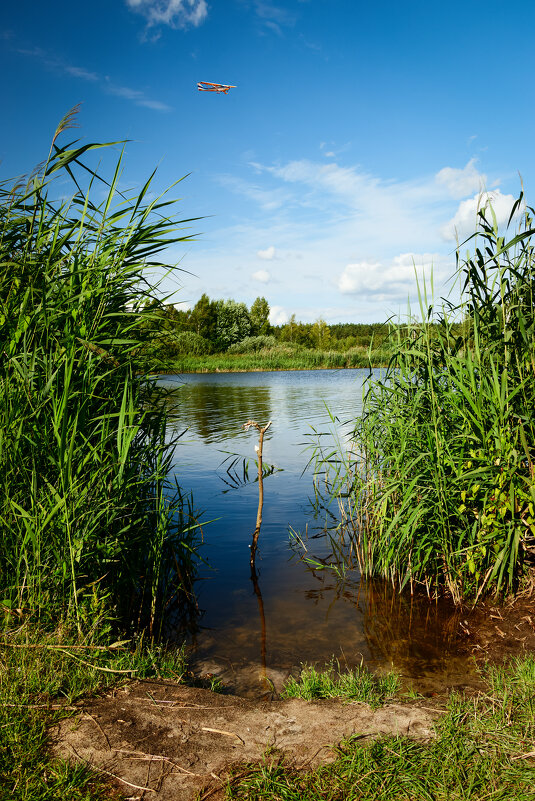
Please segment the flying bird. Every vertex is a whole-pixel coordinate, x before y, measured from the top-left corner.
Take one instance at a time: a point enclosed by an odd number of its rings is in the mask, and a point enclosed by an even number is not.
[[[236,86],[230,85],[225,85],[216,83],[204,82],[198,82],[197,87],[199,91],[207,91],[211,92],[227,94],[231,88],[236,88]]]

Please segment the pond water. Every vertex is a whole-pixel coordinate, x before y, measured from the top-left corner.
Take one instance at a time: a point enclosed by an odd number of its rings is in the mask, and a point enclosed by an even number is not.
[[[276,685],[304,662],[323,665],[334,656],[343,666],[364,663],[378,671],[394,668],[423,693],[440,687],[470,684],[475,674],[469,660],[458,652],[459,613],[445,602],[438,604],[400,594],[382,582],[362,580],[356,569],[342,582],[330,569],[315,569],[302,556],[322,560],[330,551],[328,540],[318,535],[325,525],[325,513],[314,510],[313,472],[307,468],[318,432],[327,444],[336,436],[344,441],[362,407],[363,386],[369,370],[334,370],[174,375],[161,376],[159,382],[172,391],[168,401],[172,404],[171,433],[183,433],[176,451],[175,473],[182,488],[191,492],[205,522],[203,557],[209,564],[200,566],[197,596],[200,612],[188,636],[194,664],[199,672],[217,675],[233,691],[254,696],[266,690],[265,676]],[[263,460],[277,469],[264,480],[263,520],[256,563],[259,582],[251,581],[249,547],[256,522],[258,495],[254,447],[259,433],[241,428],[250,419],[271,424],[264,441]],[[248,481],[243,469],[244,459],[249,460]]]

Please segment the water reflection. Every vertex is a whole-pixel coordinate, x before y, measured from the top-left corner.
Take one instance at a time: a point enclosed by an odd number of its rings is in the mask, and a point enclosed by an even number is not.
[[[251,387],[186,382],[168,403],[176,403],[174,413],[179,421],[186,421],[191,434],[209,443],[219,443],[239,436],[242,423],[248,419],[269,420],[272,414],[271,395],[269,387]]]
[[[186,431],[177,450],[176,476],[184,490],[192,490],[197,506],[204,510],[204,519],[213,521],[206,527],[204,556],[211,568],[202,567],[197,597],[201,611],[196,634],[192,638],[195,658],[213,672],[218,665],[224,681],[239,692],[260,693],[266,688],[258,679],[266,676],[275,683],[303,662],[327,663],[332,655],[352,666],[363,661],[379,670],[394,667],[424,690],[437,682],[462,685],[473,672],[468,661],[459,651],[457,611],[446,604],[437,605],[399,593],[381,582],[362,582],[356,570],[343,581],[323,564],[329,560],[331,545],[326,538],[313,539],[311,534],[323,525],[330,512],[312,507],[308,499],[314,496],[311,474],[302,473],[311,455],[304,446],[312,429],[327,433],[331,425],[327,407],[342,421],[350,421],[360,412],[363,383],[368,371],[333,371],[202,375],[161,378],[174,391],[168,402],[175,405],[174,419],[175,432]],[[257,515],[258,483],[243,482],[230,491],[217,473],[228,452],[254,461],[254,439],[241,428],[246,419],[273,421],[264,444],[265,461],[284,469],[266,477],[262,528],[254,578],[249,565],[249,546]],[[289,527],[305,540],[316,566],[305,563],[289,539]],[[343,438],[352,424],[337,423],[335,435]],[[181,639],[184,631],[176,629],[175,636]]]
[[[267,644],[266,623],[264,606],[262,594],[260,588],[257,571],[255,565],[251,569],[251,580],[254,592],[257,598],[260,623],[260,658],[262,670],[262,677],[265,681],[267,677]]]

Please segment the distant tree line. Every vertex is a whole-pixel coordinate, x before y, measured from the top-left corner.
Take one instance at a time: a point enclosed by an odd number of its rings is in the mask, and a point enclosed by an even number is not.
[[[173,305],[152,305],[146,324],[149,329],[149,349],[153,355],[167,360],[183,355],[205,355],[210,353],[237,352],[249,352],[285,345],[293,348],[344,351],[357,347],[368,347],[372,341],[375,348],[381,346],[389,334],[388,324],[340,323],[329,325],[320,317],[313,324],[297,321],[294,313],[287,322],[276,327],[269,323],[270,306],[264,297],[257,297],[249,309],[245,303],[229,299],[212,300],[204,293],[193,307],[187,310],[178,309]]]

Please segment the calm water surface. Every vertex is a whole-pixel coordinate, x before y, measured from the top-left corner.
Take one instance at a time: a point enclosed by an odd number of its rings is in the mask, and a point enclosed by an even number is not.
[[[219,675],[233,690],[254,695],[266,688],[261,679],[266,675],[276,683],[304,662],[326,663],[333,655],[344,664],[353,665],[363,662],[376,670],[394,668],[423,691],[443,686],[469,684],[474,672],[468,660],[457,653],[458,613],[447,604],[435,605],[401,596],[382,583],[361,581],[357,570],[342,584],[331,571],[314,569],[303,560],[304,550],[295,543],[294,531],[302,538],[309,557],[326,558],[329,548],[325,538],[315,536],[325,525],[325,513],[314,513],[312,472],[306,469],[317,434],[322,433],[326,444],[335,436],[344,440],[351,429],[351,420],[361,412],[363,388],[368,370],[323,370],[307,371],[162,376],[160,382],[172,391],[174,433],[184,432],[176,452],[176,474],[183,489],[192,491],[196,507],[203,511],[205,547],[202,554],[210,566],[201,566],[197,588],[200,614],[189,641],[199,670]],[[280,469],[265,479],[263,520],[257,557],[258,583],[255,588],[250,577],[249,546],[256,522],[258,483],[243,481],[243,459],[250,460],[250,478],[254,478],[257,431],[243,432],[242,425],[250,419],[272,424],[264,441],[264,461]]]

